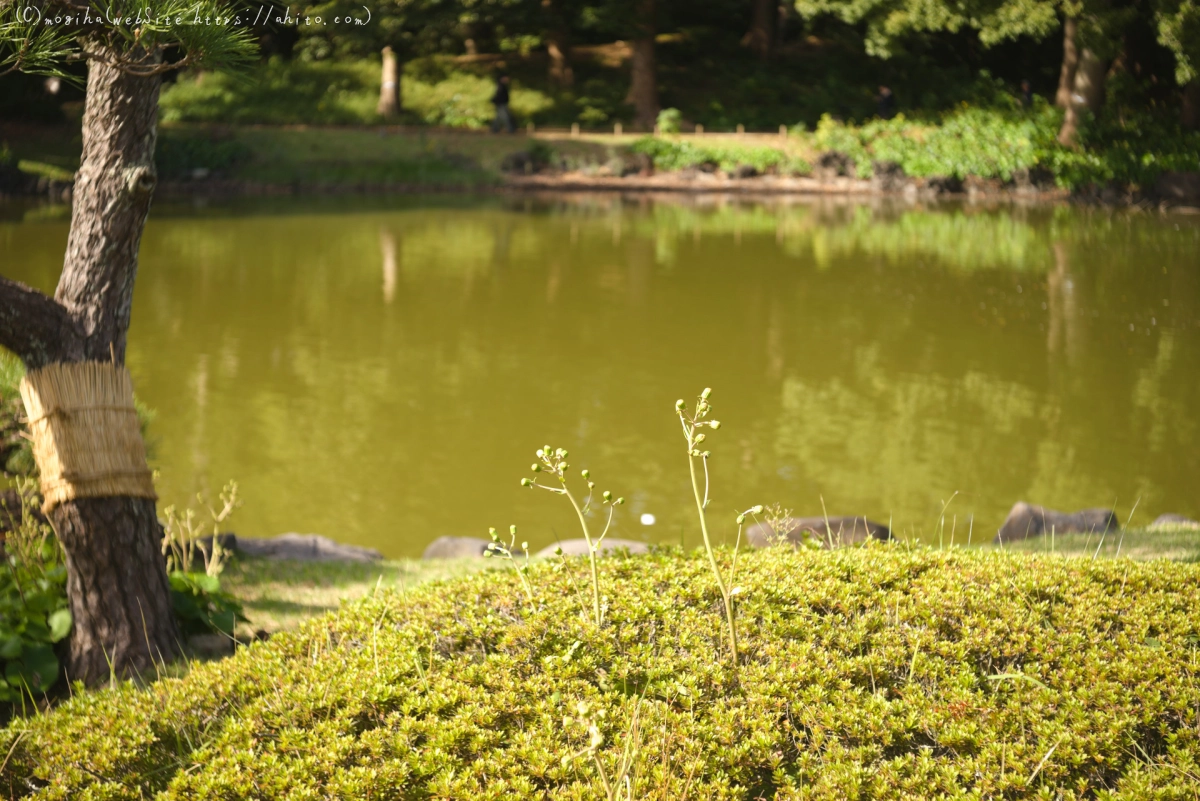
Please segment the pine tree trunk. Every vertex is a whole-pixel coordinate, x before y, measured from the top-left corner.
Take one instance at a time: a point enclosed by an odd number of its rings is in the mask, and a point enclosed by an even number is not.
[[[641,0],[638,10],[637,35],[633,42],[631,85],[625,102],[635,107],[635,124],[643,130],[651,130],[655,124],[660,107],[657,87],[655,57],[655,0]]]
[[[1200,130],[1200,78],[1192,81],[1184,87],[1181,112],[1181,123],[1185,129],[1194,130]]]
[[[382,67],[380,97],[377,107],[377,113],[386,119],[392,119],[398,116],[401,104],[400,91],[400,77],[397,57],[392,48],[389,46],[382,49]]]
[[[750,27],[742,39],[741,44],[749,47],[761,58],[765,60],[770,56],[774,39],[772,30],[777,14],[778,5],[777,0],[752,0],[752,18]]]
[[[55,362],[94,360],[124,363],[140,241],[156,182],[154,161],[159,77],[136,77],[89,58],[81,166],[76,176],[71,223],[63,270],[54,300],[12,281],[0,278],[0,343],[16,353],[31,370]],[[125,496],[64,501],[49,514],[67,556],[69,604],[74,618],[65,668],[69,679],[97,683],[116,675],[152,675],[156,665],[180,653],[160,544],[161,534],[153,500]],[[100,52],[100,59],[116,61],[114,54]]]

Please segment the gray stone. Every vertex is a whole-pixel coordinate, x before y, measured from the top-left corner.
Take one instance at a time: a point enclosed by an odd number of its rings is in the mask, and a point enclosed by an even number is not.
[[[561,547],[564,556],[585,556],[590,552],[586,540],[581,538],[567,540],[544,548],[536,553],[537,557],[551,557],[555,555],[555,549]],[[601,543],[599,553],[602,554],[621,549],[627,550],[630,554],[646,554],[649,550],[648,544],[642,542],[622,539],[606,538]]]
[[[236,538],[236,548],[239,553],[249,556],[282,560],[371,562],[382,560],[383,556],[378,550],[339,543],[321,535],[309,534],[286,533],[276,537],[257,539],[240,537]]]
[[[482,558],[490,541],[485,539],[469,537],[441,536],[428,545],[421,558],[430,559]]]
[[[236,642],[231,638],[223,634],[213,633],[203,634],[193,635],[187,639],[187,649],[192,655],[202,658],[218,658],[234,654]]]
[[[1159,515],[1148,528],[1152,530],[1175,529],[1195,529],[1200,530],[1200,522],[1186,517],[1182,515],[1171,513]]]
[[[998,544],[1017,541],[1050,533],[1052,529],[1056,534],[1073,533],[1090,533],[1117,532],[1120,527],[1118,518],[1112,510],[1100,508],[1085,509],[1072,513],[1066,513],[1019,501],[1010,512],[993,541]]]
[[[1163,200],[1176,203],[1191,203],[1200,201],[1200,172],[1183,172],[1167,171],[1160,175],[1154,187],[1154,193]]]
[[[766,523],[758,523],[750,526],[746,532],[746,540],[754,549],[786,544],[794,547],[814,536],[823,547],[830,548],[861,544],[869,539],[887,541],[893,538],[888,527],[862,517],[822,517],[788,518],[777,530]]]

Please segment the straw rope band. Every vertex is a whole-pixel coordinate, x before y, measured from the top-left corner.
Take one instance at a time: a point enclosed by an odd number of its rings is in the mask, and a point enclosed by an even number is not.
[[[41,417],[28,419],[27,423],[32,424],[51,417],[58,415],[68,416],[74,413],[82,411],[99,409],[116,411],[133,414],[136,418],[136,409],[122,406],[111,405],[107,406],[103,405],[98,405],[94,406],[61,407],[52,409],[44,413]]]
[[[127,370],[107,362],[77,362],[73,363],[55,363],[27,373],[21,382],[20,389],[32,435],[34,456],[40,473],[44,513],[63,501],[80,498],[122,496],[156,498],[134,404],[131,379]]]

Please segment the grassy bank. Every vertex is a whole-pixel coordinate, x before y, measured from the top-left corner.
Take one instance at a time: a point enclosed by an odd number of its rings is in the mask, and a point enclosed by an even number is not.
[[[742,556],[738,582],[743,661],[735,670],[726,657],[717,593],[703,553],[604,560],[600,576],[609,611],[602,627],[587,622],[585,563],[555,571],[549,563],[531,570],[532,603],[512,571],[489,572],[421,586],[404,594],[382,591],[220,661],[195,667],[186,677],[80,694],[49,715],[17,721],[0,734],[0,795],[45,798],[249,797],[612,798],[622,785],[636,798],[1190,798],[1200,774],[1199,689],[1190,674],[1200,636],[1196,565],[1079,560],[990,552],[938,552],[895,545],[834,552],[762,551]]]
[[[163,123],[157,155],[160,177],[172,192],[305,191],[405,188],[473,189],[504,184],[507,175],[566,175],[577,181],[658,173],[685,175],[706,172],[749,178],[759,175],[878,178],[895,191],[907,178],[951,192],[975,180],[996,188],[1021,186],[1089,191],[1110,187],[1137,194],[1151,192],[1164,171],[1200,171],[1200,133],[1187,133],[1147,118],[1087,126],[1078,149],[1063,148],[1055,140],[1061,112],[1040,102],[1033,110],[963,107],[949,112],[852,125],[825,116],[813,129],[793,125],[786,134],[666,134],[653,137],[605,132],[539,131],[511,136],[461,129],[414,127],[234,125],[187,122]],[[8,142],[10,160],[31,175],[62,180],[78,167],[80,142],[74,128],[0,128],[0,139]]]

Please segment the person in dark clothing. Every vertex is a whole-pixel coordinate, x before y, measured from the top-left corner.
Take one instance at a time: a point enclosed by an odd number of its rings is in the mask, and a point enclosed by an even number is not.
[[[891,89],[885,85],[879,86],[879,93],[876,98],[877,106],[877,114],[880,119],[889,120],[895,116],[895,97]]]
[[[509,107],[509,86],[510,80],[508,75],[502,73],[497,80],[496,89],[490,101],[495,105],[496,113],[491,128],[493,132],[498,132],[502,127],[509,133],[514,133],[514,123]]]
[[[1030,81],[1024,78],[1021,82],[1021,98],[1022,106],[1027,109],[1032,108],[1034,95],[1033,94]]]

